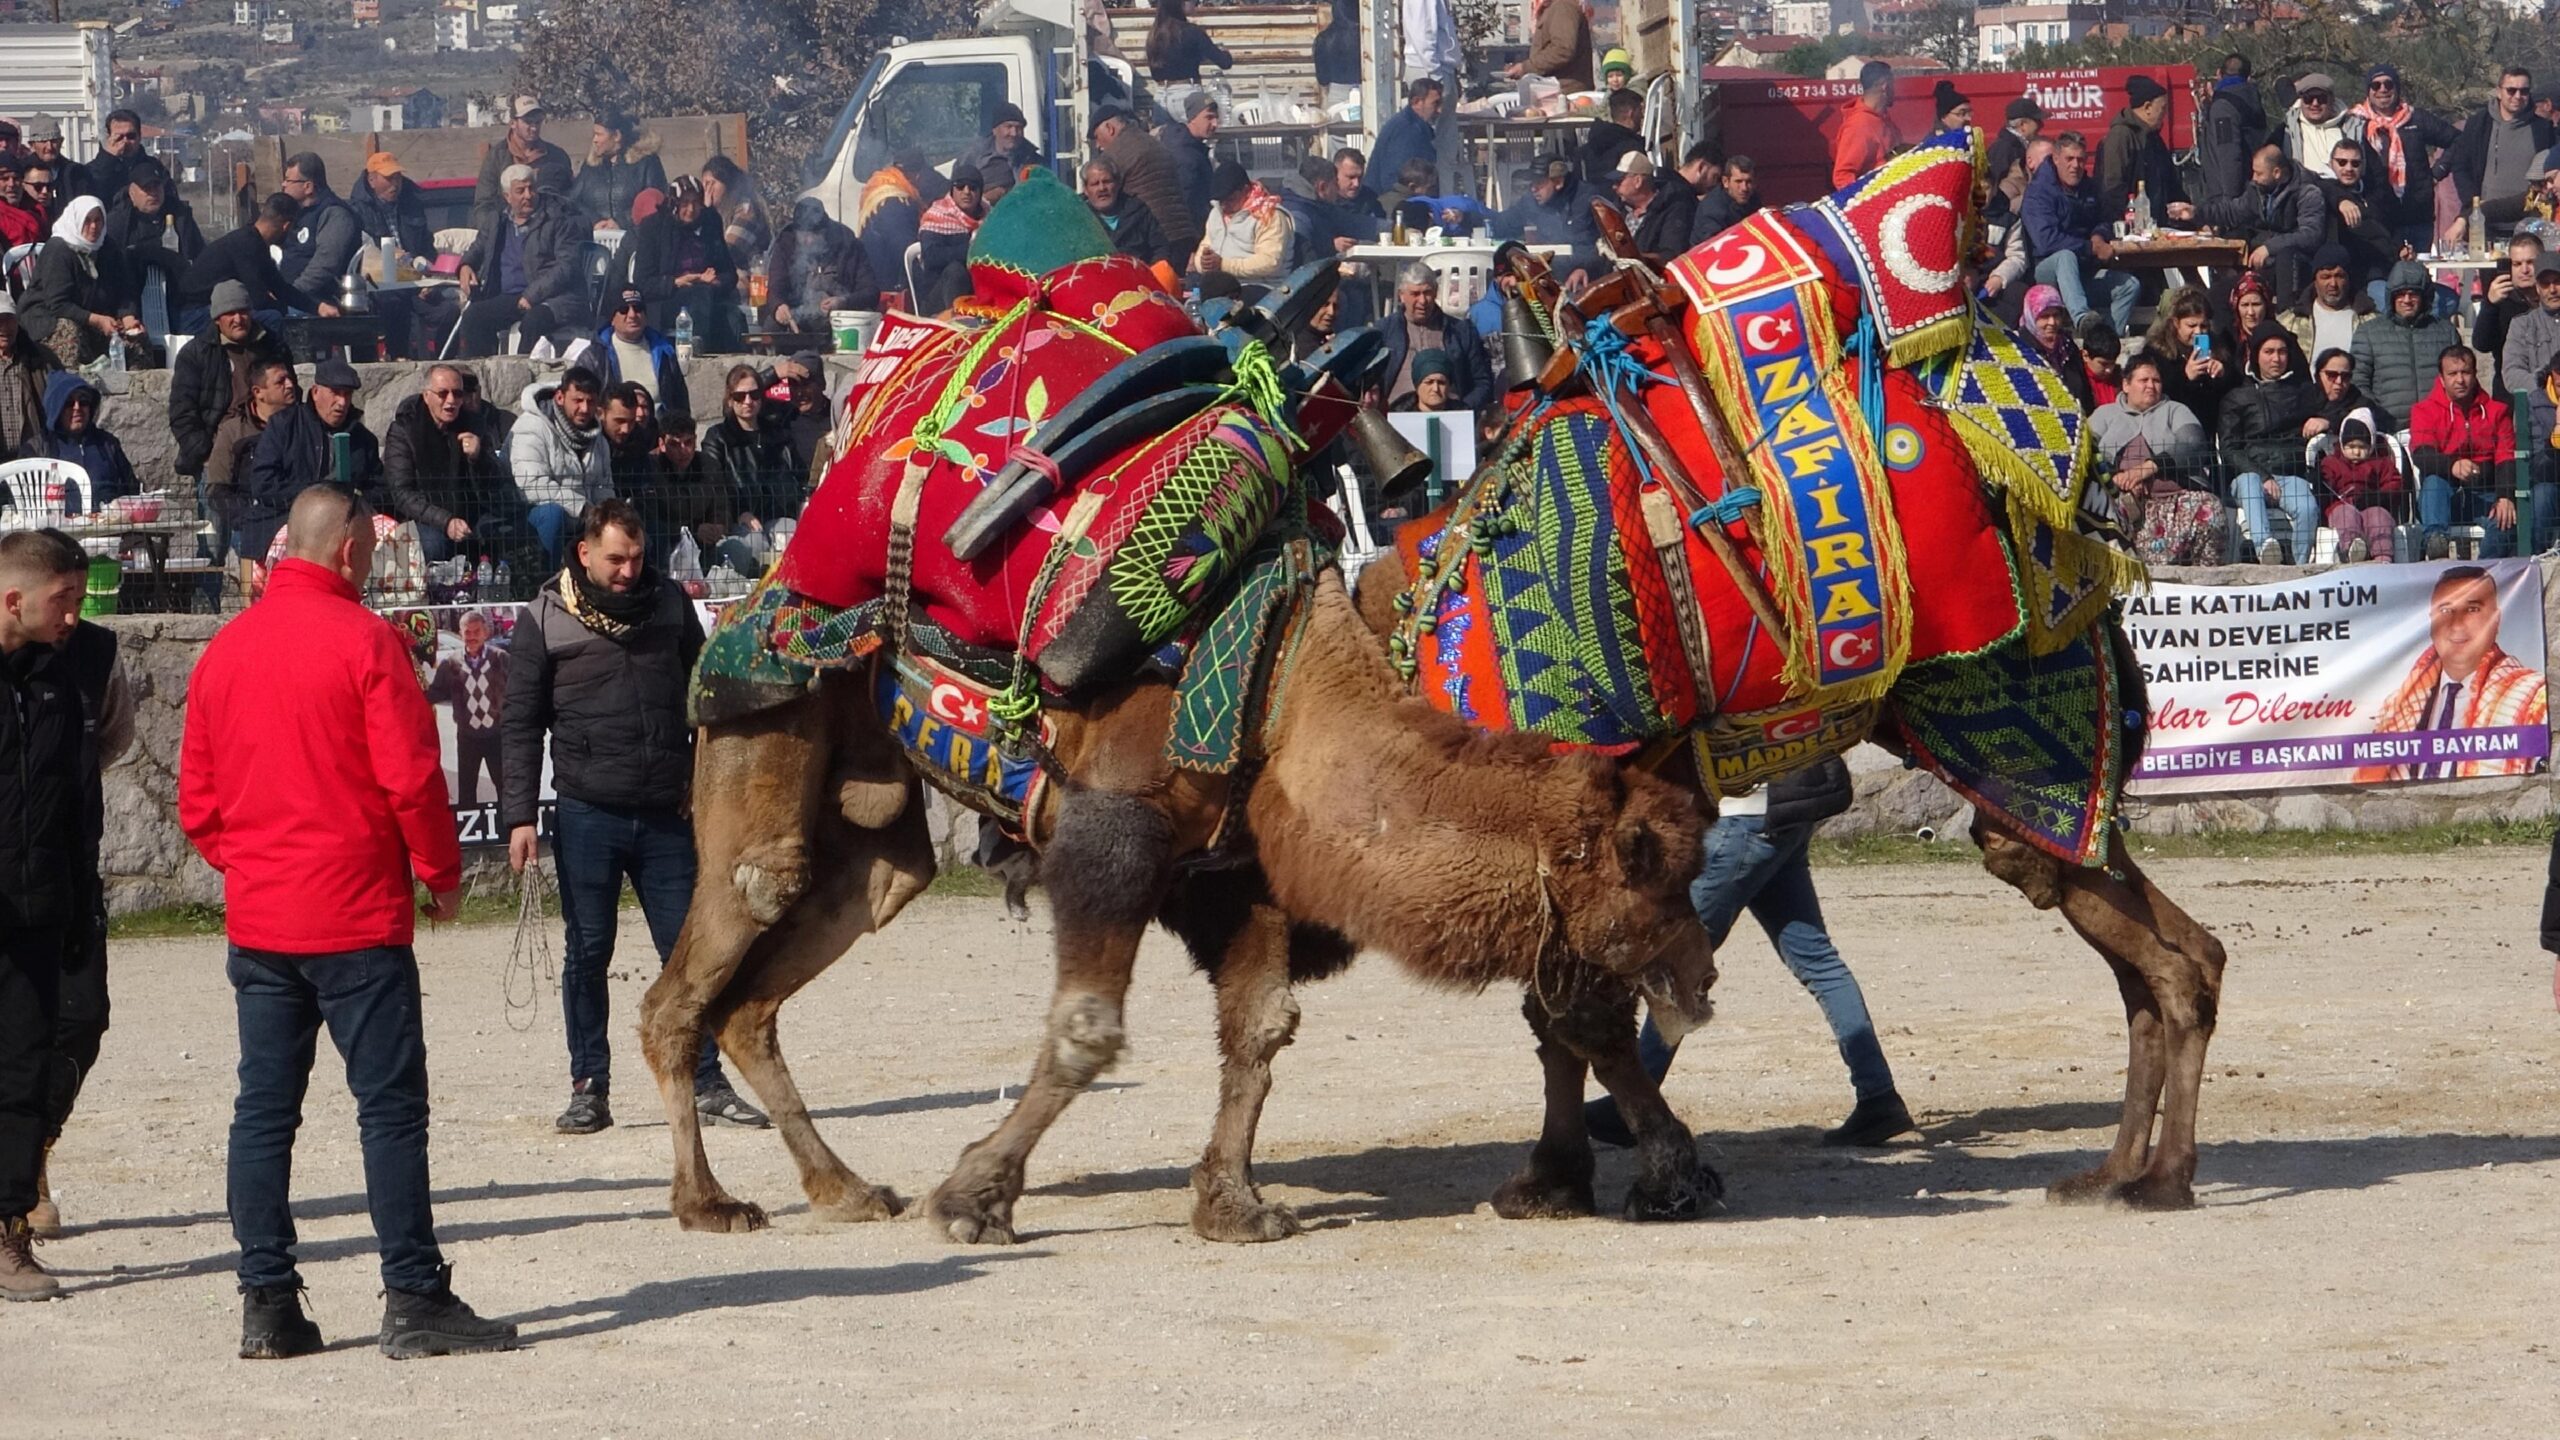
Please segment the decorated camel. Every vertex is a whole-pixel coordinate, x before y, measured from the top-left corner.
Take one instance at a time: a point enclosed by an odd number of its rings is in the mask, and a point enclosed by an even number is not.
[[[2153,1209],[2192,1205],[2197,1099],[2225,961],[2221,944],[2147,880],[2122,843],[2114,806],[2139,749],[2144,704],[2112,602],[2141,572],[2098,504],[2083,505],[2087,463],[2079,413],[2057,377],[1972,299],[1963,261],[1978,238],[1979,160],[1972,135],[1936,136],[1823,201],[1759,214],[1668,263],[1628,257],[1603,284],[1567,302],[1527,258],[1514,328],[1553,346],[1541,373],[1515,389],[1506,443],[1448,506],[1408,525],[1359,578],[1360,606],[1419,695],[1485,731],[1536,736],[1725,795],[1869,738],[1934,771],[1972,802],[1985,866],[2041,908],[2056,909],[2113,969],[2131,1030],[2123,1113],[2113,1148],[2099,1166],[2050,1187],[2058,1200],[2110,1198]],[[1537,1155],[1559,1196],[1587,1195],[1590,1155],[1578,1113],[1553,1108]],[[1582,1084],[1568,1060],[1553,1060],[1550,1086]]]
[[[1541,1036],[1596,1068],[1644,1129],[1646,1162],[1628,1207],[1648,1219],[1700,1214],[1716,1182],[1636,1061],[1630,1019],[1638,991],[1662,1014],[1703,1019],[1713,965],[1684,898],[1702,834],[1694,796],[1601,755],[1558,753],[1540,736],[1485,734],[1410,697],[1327,563],[1336,533],[1300,474],[1352,419],[1383,351],[1374,333],[1352,332],[1301,363],[1277,364],[1265,344],[1325,296],[1333,266],[1203,327],[1141,267],[1118,255],[1080,198],[1036,175],[995,205],[970,247],[973,298],[943,318],[890,317],[847,399],[835,462],[775,570],[715,628],[694,680],[701,739],[693,793],[701,879],[679,944],[642,1006],[642,1043],[667,1107],[674,1147],[673,1214],[686,1229],[752,1230],[765,1213],[723,1190],[708,1168],[686,1082],[706,1025],[771,1112],[815,1213],[837,1221],[884,1218],[902,1202],[849,1169],[817,1133],[777,1047],[777,1013],[788,998],[924,890],[935,873],[922,792],[933,785],[1037,847],[1054,918],[1058,981],[1022,1100],[927,1199],[929,1217],[960,1241],[1009,1241],[1028,1156],[1042,1133],[1121,1050],[1124,998],[1144,927],[1162,921],[1213,977],[1226,1071],[1213,1135],[1194,1176],[1193,1228],[1216,1240],[1275,1239],[1296,1222],[1254,1190],[1249,1157],[1271,1062],[1297,1023],[1289,987],[1375,947],[1441,985],[1519,984],[1540,997]]]

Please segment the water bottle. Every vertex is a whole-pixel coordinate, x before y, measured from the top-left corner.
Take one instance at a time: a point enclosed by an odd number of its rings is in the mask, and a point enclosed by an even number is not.
[[[2147,193],[2147,182],[2138,181],[2136,191],[2130,203],[2129,229],[2138,237],[2149,237],[2154,231],[2154,212]]]
[[[692,357],[695,340],[695,332],[688,307],[680,307],[670,339],[676,350],[680,360],[689,361]]]
[[[2482,258],[2489,254],[2487,226],[2480,200],[2475,197],[2468,216],[2465,241],[2465,258]]]
[[[489,558],[483,555],[478,562],[474,575],[476,590],[485,591],[490,587],[495,577],[493,566]]]
[[[509,562],[502,558],[497,563],[495,571],[495,582],[500,595],[508,597],[513,596],[511,570]]]
[[[108,368],[111,373],[124,374],[128,370],[127,345],[123,332],[119,329],[111,337],[108,349]]]

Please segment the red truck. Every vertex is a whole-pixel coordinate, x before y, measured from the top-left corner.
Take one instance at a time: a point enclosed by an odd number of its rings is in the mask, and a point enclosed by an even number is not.
[[[1709,67],[1701,74],[1703,131],[1731,153],[1748,155],[1756,162],[1761,198],[1772,205],[1810,200],[1830,192],[1830,143],[1840,124],[1842,107],[1860,93],[1856,82],[1813,79],[1754,69]],[[2025,71],[1925,72],[1899,78],[1891,120],[1906,141],[1921,139],[1934,128],[1933,86],[1946,79],[1971,101],[1976,124],[1990,131],[2002,125],[2007,104],[2022,95],[2032,95],[2046,112],[2043,135],[2082,132],[2094,153],[2113,119],[2126,105],[2125,84],[2133,75],[2147,75],[2165,86],[2172,100],[2164,137],[2173,154],[2186,152],[2194,146],[2193,66],[2173,65]]]

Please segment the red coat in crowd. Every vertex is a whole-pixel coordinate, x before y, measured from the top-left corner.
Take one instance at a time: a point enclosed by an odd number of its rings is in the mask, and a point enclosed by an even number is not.
[[[355,586],[318,564],[289,557],[277,566],[260,601],[217,632],[190,679],[179,781],[180,822],[190,841],[224,878],[228,936],[242,948],[289,954],[322,954],[412,943],[415,913],[412,875],[438,895],[460,887],[460,856],[433,716],[398,631],[359,603]]]
[[[1844,104],[1842,120],[1832,148],[1832,188],[1844,188],[1862,174],[1883,164],[1902,141],[1889,118],[1868,108],[1861,98],[1853,98]]]
[[[2489,471],[2502,494],[2511,481],[2516,452],[2516,430],[2509,405],[2476,388],[2467,403],[2458,405],[2449,398],[2440,379],[2411,409],[2409,437],[2412,457],[2420,472],[2452,478],[2449,466],[2454,460],[2468,460]]]

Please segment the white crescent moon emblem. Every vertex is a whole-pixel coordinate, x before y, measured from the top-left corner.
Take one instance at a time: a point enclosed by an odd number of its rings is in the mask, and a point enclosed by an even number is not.
[[[1760,314],[1750,318],[1744,326],[1743,336],[1746,347],[1756,351],[1777,350],[1784,342],[1783,334],[1773,339],[1764,337],[1764,328],[1776,325],[1776,317],[1768,314]]]
[[[1731,258],[1719,260],[1705,269],[1704,274],[1708,281],[1719,286],[1729,286],[1750,278],[1766,267],[1767,253],[1764,247],[1751,243],[1742,243],[1732,247]]]
[[[1921,293],[1937,293],[1953,289],[1961,279],[1960,265],[1951,263],[1944,269],[1930,269],[1911,249],[1910,230],[1923,211],[1934,208],[1954,211],[1953,203],[1944,196],[1911,195],[1889,209],[1878,227],[1883,263],[1898,281]]]
[[[1863,664],[1873,657],[1875,646],[1859,632],[1847,632],[1833,636],[1828,645],[1829,660],[1832,664],[1845,667]]]

